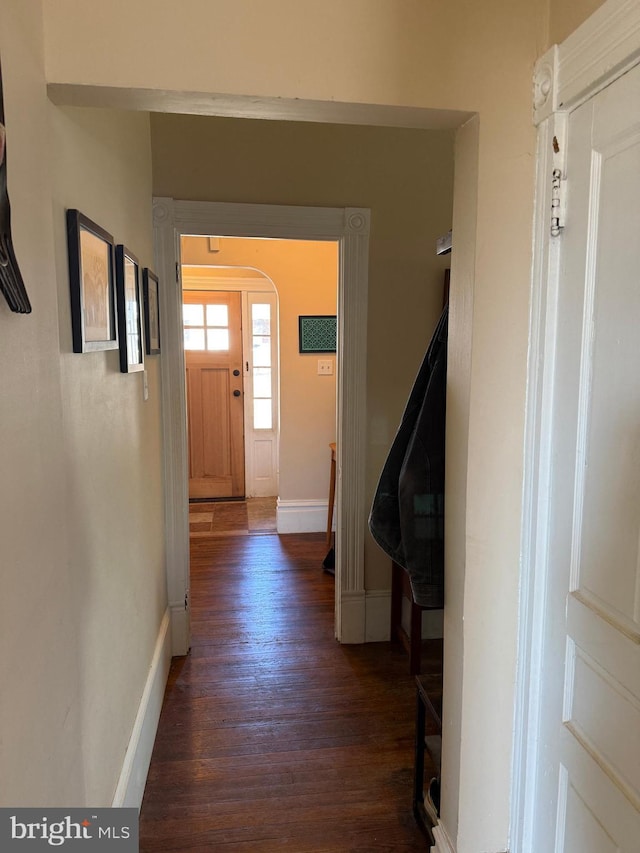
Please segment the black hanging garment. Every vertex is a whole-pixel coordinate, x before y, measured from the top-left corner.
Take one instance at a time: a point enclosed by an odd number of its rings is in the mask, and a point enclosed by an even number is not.
[[[414,384],[399,427],[381,474],[369,518],[369,528],[375,540],[390,557],[408,572],[415,602],[423,607],[440,608],[444,606],[444,492],[448,305],[441,315]]]

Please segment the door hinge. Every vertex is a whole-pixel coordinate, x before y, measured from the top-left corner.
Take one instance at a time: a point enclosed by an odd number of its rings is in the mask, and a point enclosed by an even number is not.
[[[552,173],[551,217],[551,236],[558,236],[565,225],[566,179],[562,178],[562,173],[559,168],[555,168]]]
[[[189,596],[188,590],[185,594],[184,602],[184,606],[185,610],[188,610],[188,594]]]

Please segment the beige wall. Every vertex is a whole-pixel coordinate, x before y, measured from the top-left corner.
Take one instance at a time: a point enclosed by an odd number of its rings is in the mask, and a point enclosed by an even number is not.
[[[248,0],[191,0],[178,4],[110,0],[109,4],[76,0],[59,0],[47,10],[47,71],[49,80],[113,86],[158,88],[186,92],[193,91],[328,100],[411,104],[420,99],[427,78],[437,91],[436,80],[446,80],[452,66],[451,39],[443,37],[457,13],[446,0],[375,0],[325,1],[321,3],[280,0],[266,4]],[[140,35],[146,33],[143,44],[153,44],[153,53],[142,56]],[[117,43],[118,62],[112,62],[112,43]],[[85,37],[92,31],[101,34],[97,39]]]
[[[443,270],[450,259],[435,257],[435,239],[451,228],[453,153],[451,133],[445,132],[225,119],[167,115],[152,115],[152,139],[155,194],[183,199],[372,208],[369,279],[367,382],[368,433],[366,498],[368,506],[414,379],[442,306]],[[366,534],[366,589],[386,589],[390,583],[390,561]],[[211,168],[211,163],[225,163],[224,169]]]
[[[1,805],[110,805],[149,668],[162,613],[166,605],[161,495],[158,366],[150,365],[150,402],[142,404],[141,378],[120,375],[117,352],[71,355],[64,206],[77,206],[138,251],[144,264],[151,259],[149,126],[145,116],[88,113],[52,108],[45,96],[40,1],[1,1],[1,40],[14,236],[20,263],[34,307],[30,316],[11,315],[2,299],[0,306],[0,472],[0,538],[2,545],[1,679],[0,726],[2,732],[0,794]]]
[[[151,186],[149,116],[101,110],[60,109],[51,106],[54,235],[58,286],[65,473],[71,571],[76,580],[74,607],[81,618],[78,667],[82,686],[81,725],[87,802],[109,802],[118,773],[148,672],[160,622],[166,606],[160,413],[160,358],[149,357],[146,362],[150,399],[143,401],[143,373],[121,374],[117,350],[80,355],[72,353],[64,209],[75,206],[104,227],[139,257],[141,267],[153,266],[150,191]]]
[[[0,790],[1,805],[18,805],[83,802],[83,762],[76,742],[80,728],[78,657],[77,642],[78,620],[68,619],[77,592],[69,561],[64,460],[64,436],[60,370],[48,144],[49,127],[42,63],[41,0],[29,0],[20,4],[3,2],[0,47],[2,51],[9,189],[11,195],[14,245],[34,310],[28,317],[11,314],[3,298],[0,298],[0,533],[3,594],[0,598],[0,728],[2,732]]]
[[[283,500],[327,500],[329,485],[329,443],[336,439],[336,376],[319,376],[317,372],[317,358],[332,358],[335,366],[335,355],[318,355],[300,354],[298,346],[298,315],[303,314],[335,314],[337,305],[338,245],[334,242],[315,242],[296,240],[221,239],[214,263],[225,267],[249,267],[266,274],[272,282],[278,295],[280,356],[280,410],[279,497]],[[212,264],[206,238],[187,237],[182,240],[182,264]],[[200,270],[200,275],[206,275],[207,270]]]
[[[558,0],[550,4],[549,19],[549,35],[548,42],[549,46],[560,43],[602,5],[603,0]]]
[[[202,93],[197,109],[215,113],[216,103],[210,93],[250,98],[255,102],[268,97],[281,100],[283,110],[290,99],[452,110],[478,110],[499,98],[505,103],[517,94],[526,74],[529,90],[532,61],[546,46],[548,0],[487,0],[481,4],[468,0],[337,0],[298,3],[293,0],[273,0],[268,5],[249,0],[187,0],[180,4],[119,0],[60,0],[45,5],[46,60],[47,79],[60,84],[120,87],[171,93]],[[140,47],[152,43],[152,56]]]

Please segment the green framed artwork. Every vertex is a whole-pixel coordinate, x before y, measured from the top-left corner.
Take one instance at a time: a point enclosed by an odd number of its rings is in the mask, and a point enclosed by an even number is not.
[[[323,353],[336,352],[337,334],[337,315],[305,315],[299,317],[299,350],[300,354],[309,353]]]

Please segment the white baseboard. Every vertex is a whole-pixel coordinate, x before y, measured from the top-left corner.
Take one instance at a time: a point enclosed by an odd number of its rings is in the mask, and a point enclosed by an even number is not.
[[[328,500],[277,500],[277,530],[278,534],[299,533],[326,532],[327,526]]]
[[[430,848],[431,853],[456,853],[455,847],[443,824],[440,822],[432,829],[435,845]]]
[[[158,634],[150,668],[123,763],[118,783],[112,803],[112,807],[133,807],[140,808],[142,800],[165,691],[171,659],[170,613],[168,607],[163,617]]]
[[[340,603],[342,632],[337,638],[341,644],[361,644],[365,642],[366,607],[365,590],[360,590],[342,591]]]

